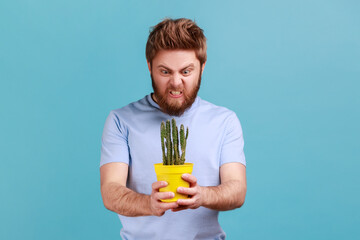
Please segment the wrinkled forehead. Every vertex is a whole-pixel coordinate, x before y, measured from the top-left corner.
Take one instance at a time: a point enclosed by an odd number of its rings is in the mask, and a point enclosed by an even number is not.
[[[152,62],[152,66],[155,67],[164,67],[173,70],[179,70],[187,67],[191,67],[196,68],[200,67],[200,62],[196,56],[195,51],[193,50],[160,50],[155,56]]]

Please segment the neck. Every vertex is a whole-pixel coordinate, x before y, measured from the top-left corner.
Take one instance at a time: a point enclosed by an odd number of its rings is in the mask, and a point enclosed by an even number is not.
[[[157,104],[157,101],[154,93],[151,93],[151,97]]]

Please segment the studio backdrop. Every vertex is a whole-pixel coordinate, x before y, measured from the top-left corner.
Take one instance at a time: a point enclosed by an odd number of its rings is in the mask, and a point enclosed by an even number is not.
[[[43,1],[1,0],[0,5],[0,200],[0,239],[14,240],[19,239],[120,239],[121,224],[116,214],[106,209],[102,203],[99,172],[101,137],[106,117],[111,110],[120,108],[153,92],[145,57],[145,45],[150,28],[166,17],[192,19],[204,30],[208,46],[208,57],[199,94],[202,99],[228,108],[236,113],[243,127],[247,168],[247,193],[245,204],[239,209],[220,213],[219,220],[229,239],[353,239],[360,235],[359,203],[360,133],[360,5],[359,1],[314,0],[196,1],[184,0],[180,1],[68,0]]]

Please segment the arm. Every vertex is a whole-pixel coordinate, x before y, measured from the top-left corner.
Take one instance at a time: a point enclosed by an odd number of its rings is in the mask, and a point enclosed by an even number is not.
[[[179,193],[187,194],[193,196],[189,199],[178,199],[179,208],[172,210],[175,211],[181,210],[189,208],[194,209],[201,206],[220,211],[230,210],[241,207],[244,204],[246,192],[246,167],[240,163],[225,163],[220,168],[220,174],[221,184],[218,186],[204,187],[198,186],[196,178],[192,175],[184,174],[182,178],[190,183],[190,188],[178,188]]]
[[[246,187],[246,168],[243,164],[239,163],[228,163],[222,165],[220,169],[220,175],[221,183],[219,186],[211,187],[202,187],[203,191],[203,206],[212,209],[221,211],[230,210],[241,207],[245,203]]]
[[[137,193],[126,187],[126,182],[128,171],[128,165],[120,162],[114,162],[103,165],[100,169],[101,190],[104,206],[108,209],[121,215],[128,216],[150,216],[148,215],[162,216],[166,210],[177,207],[178,206],[176,202],[170,203],[164,203],[159,200],[162,199],[166,199],[174,197],[174,194],[170,192],[159,192],[159,188],[165,187],[168,183],[164,182],[154,182],[152,185],[152,191],[151,195],[148,195]]]

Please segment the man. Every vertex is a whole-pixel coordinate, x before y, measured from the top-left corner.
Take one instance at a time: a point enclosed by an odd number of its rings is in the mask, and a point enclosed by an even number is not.
[[[123,227],[120,233],[123,239],[225,239],[225,235],[218,222],[218,212],[238,208],[244,204],[246,189],[246,164],[243,149],[244,145],[241,126],[236,114],[226,108],[214,105],[202,99],[197,95],[206,61],[206,40],[202,30],[190,19],[165,19],[152,29],[146,47],[146,56],[154,92],[122,108],[111,111],[106,121],[103,133],[100,165],[101,183],[101,191],[105,208],[118,213]],[[160,123],[173,118],[179,123],[189,127],[186,155],[186,162],[194,163],[193,174],[183,174],[182,178],[191,184],[189,188],[179,188],[177,192],[189,195],[190,199],[180,199],[176,202],[166,203],[159,200],[175,197],[172,192],[159,192],[159,188],[165,187],[168,183],[157,181],[153,164],[162,162],[162,153],[160,139]]]

